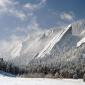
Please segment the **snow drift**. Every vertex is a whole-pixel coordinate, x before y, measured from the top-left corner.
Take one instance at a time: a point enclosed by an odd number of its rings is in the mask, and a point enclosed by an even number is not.
[[[2,74],[0,74],[0,84],[3,85],[84,85],[85,83],[83,81],[79,79],[80,80],[66,79],[62,79],[64,80],[58,79],[50,79],[36,78],[31,79],[33,78],[24,78],[10,77],[5,75],[5,76]]]

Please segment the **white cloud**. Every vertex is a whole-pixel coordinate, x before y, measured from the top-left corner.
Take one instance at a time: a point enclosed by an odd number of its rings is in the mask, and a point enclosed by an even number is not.
[[[33,15],[33,11],[35,11],[41,8],[41,7],[43,7],[46,3],[47,0],[40,0],[40,2],[39,3],[33,4],[32,3],[26,3],[26,4],[24,4],[24,8],[23,8],[23,5],[18,2],[18,1],[15,1],[15,0],[0,0],[0,15],[2,15],[5,14],[6,15],[7,14],[7,15],[11,15],[16,17],[22,20],[24,20],[27,19],[27,17],[29,17]],[[30,12],[27,12],[27,10],[25,10],[27,7],[28,11],[30,11]],[[19,9],[17,7],[19,7]],[[24,8],[26,8],[24,9]],[[26,12],[25,12],[26,11]]]
[[[19,3],[15,1],[11,0],[0,0],[0,14],[5,14],[14,16],[22,20],[25,20],[26,18],[26,14],[22,11],[22,7],[20,10],[17,10],[17,5],[19,5]]]
[[[8,7],[11,3],[11,1],[9,0],[0,0],[0,14],[7,12],[8,8]]]
[[[23,11],[21,11],[10,9],[9,12],[10,13],[14,16],[17,16],[15,17],[22,19],[20,20],[24,20],[28,17],[27,16]]]
[[[10,56],[8,54],[16,44],[18,41],[21,42],[25,39],[26,35],[31,35],[29,34],[34,33],[41,32],[41,29],[39,25],[35,16],[32,11],[30,12],[24,10],[22,5],[17,2],[14,1],[16,0],[0,0],[0,17],[2,17],[2,15],[6,15],[4,16],[8,15],[14,18],[15,17],[21,20],[27,20],[28,25],[23,27],[18,27],[14,26],[17,27],[15,29],[11,28],[13,29],[13,33],[9,35],[12,36],[7,38],[9,40],[2,39],[4,40],[0,40],[0,48],[1,46],[0,50],[0,54],[2,58],[2,54],[4,57],[4,53],[6,56]],[[40,3],[36,4],[29,4],[27,9],[30,8],[29,10],[33,10],[33,11],[41,8],[46,2],[46,0],[42,0]],[[22,35],[18,35],[17,36],[17,32],[19,34],[21,31]],[[7,26],[8,30],[6,30],[10,32],[10,30]],[[30,16],[31,19],[29,19]],[[23,23],[24,25],[24,22]],[[22,33],[23,32],[25,33]]]
[[[32,11],[35,11],[39,9],[44,5],[45,5],[47,0],[41,0],[39,3],[35,4],[30,3],[26,3],[24,6],[24,8],[26,8]]]
[[[75,17],[73,13],[72,12],[70,13],[64,12],[60,14],[60,18],[63,20],[73,21]]]
[[[0,57],[3,57],[3,59],[8,60],[12,58],[12,57],[9,56],[12,55],[14,52],[13,58],[14,56],[14,55],[19,54],[18,50],[15,54],[16,48],[16,47],[21,45],[22,41],[20,40],[16,37],[12,36],[11,38],[13,39],[7,40],[0,40],[0,48],[1,46],[0,51]]]
[[[39,30],[40,28],[38,23],[35,16],[34,18],[33,16],[33,18],[30,23],[30,26],[29,24],[27,28],[33,30]]]
[[[36,32],[40,32],[42,30],[37,21],[37,19],[34,15],[31,19],[31,20],[27,26],[23,28],[19,27],[16,27],[16,31],[14,32],[21,32],[26,34],[30,33],[29,34]]]
[[[47,0],[43,0],[40,2],[45,3],[47,2]]]
[[[9,4],[12,2],[9,0],[0,0],[0,7],[4,8]]]
[[[28,32],[33,33],[31,32],[35,33],[34,32],[36,33],[44,31],[44,29],[42,29],[37,21],[37,17],[34,16],[30,23],[31,24],[27,26]]]
[[[27,5],[26,3],[24,7],[30,9],[28,10],[33,10],[38,9],[38,6],[35,4],[27,3]]]
[[[40,0],[42,1],[38,4],[41,5],[45,5],[47,1],[48,0]]]
[[[26,34],[31,34],[33,32],[34,33],[41,32],[41,29],[39,25],[35,16],[32,11],[30,12],[26,11],[25,13],[25,10],[24,10],[22,5],[20,4],[17,3],[19,2],[15,2],[14,0],[0,0],[0,14],[3,14],[1,15],[0,15],[1,17],[4,13],[6,17],[6,14],[10,16],[10,15],[14,17],[19,18],[21,20],[23,20],[28,19],[28,25],[25,27],[16,27],[16,30],[15,28],[13,33],[15,33],[10,35],[12,37],[7,38],[10,39],[8,41],[3,39],[4,40],[0,40],[0,45],[1,49],[0,47],[0,54],[2,52],[6,52],[10,50],[11,49],[10,45],[11,47],[13,43],[14,42],[22,40],[21,41],[25,38],[22,38],[25,36],[21,35],[16,35],[18,31],[19,32],[24,32]],[[28,3],[27,5],[27,9],[35,11],[34,10],[40,9],[45,3],[46,5],[46,0],[41,0],[39,3],[35,4]],[[17,5],[21,7],[18,9],[17,10]],[[32,19],[29,20],[28,18],[30,17]],[[8,30],[10,31],[9,28]],[[25,5],[26,7],[26,4]]]
[[[26,16],[24,13],[16,12],[16,16],[23,20],[27,17]]]
[[[21,35],[20,36],[15,34],[13,34],[9,37],[9,40],[0,40],[0,46],[1,48],[0,48],[0,55],[2,56],[3,55],[5,57],[4,54],[8,56],[10,55],[7,55],[8,53],[10,54],[9,52],[11,52],[12,49],[14,49],[15,46],[16,46],[17,42],[23,42],[25,39],[28,39],[30,37],[30,35],[34,36],[41,33],[42,32],[43,32],[42,29],[40,27],[36,19],[36,17],[33,17],[29,24],[26,28],[24,27],[24,28],[18,27],[16,28],[16,32],[25,32],[26,36],[21,36]],[[6,59],[8,59],[6,58]],[[26,37],[27,36],[27,37]]]

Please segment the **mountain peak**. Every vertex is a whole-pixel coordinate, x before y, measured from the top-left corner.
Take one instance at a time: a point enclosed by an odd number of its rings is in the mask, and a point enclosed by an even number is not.
[[[14,48],[13,47],[11,51],[10,49],[10,53],[9,51],[6,56],[11,59],[8,59],[11,61],[12,58],[12,62],[17,65],[26,65],[30,62],[32,61],[30,60],[41,59],[51,57],[52,59],[55,58],[57,59],[58,58],[61,56],[65,55],[66,54],[67,54],[73,50],[71,49],[75,49],[73,48],[77,49],[78,46],[81,46],[81,44],[85,43],[84,41],[85,41],[84,35],[85,31],[85,24],[84,24],[85,22],[84,21],[80,21],[76,22],[67,26],[67,27],[60,29],[56,29],[58,28],[49,30],[47,31],[46,29],[46,32],[36,33],[36,35],[34,34],[29,37],[28,37],[20,43],[17,43]]]
[[[67,26],[63,32],[63,30],[59,32],[59,33],[54,36],[54,37],[45,47],[39,54],[37,57],[37,58],[41,58],[45,56],[45,55],[50,53],[51,50],[55,45],[56,44],[60,41],[67,32],[71,31],[72,34],[72,28],[71,24]]]

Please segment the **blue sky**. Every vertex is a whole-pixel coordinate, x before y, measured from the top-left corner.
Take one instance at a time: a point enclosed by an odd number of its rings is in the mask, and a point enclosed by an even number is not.
[[[78,20],[83,19],[85,18],[85,9],[84,11],[85,5],[85,0],[0,0],[0,39],[3,40],[1,39],[15,38],[22,37],[26,35],[27,35],[33,31],[37,31],[45,29],[49,29],[53,27],[57,27],[62,25],[66,25]]]

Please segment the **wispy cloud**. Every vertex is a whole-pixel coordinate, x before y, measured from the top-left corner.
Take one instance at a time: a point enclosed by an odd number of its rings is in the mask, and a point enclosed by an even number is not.
[[[30,3],[30,2],[22,5],[22,3],[21,5],[18,1],[12,0],[0,0],[0,13],[1,15],[5,14],[12,15],[22,20],[24,20],[28,17],[33,15],[33,11],[35,11],[41,8],[45,5],[47,0],[40,0],[40,2],[33,4],[35,3]],[[27,9],[27,10],[26,11],[26,9]],[[27,11],[28,11],[28,12],[27,13]]]
[[[47,0],[41,0],[39,3],[35,4],[30,3],[26,3],[24,6],[24,8],[26,8],[32,11],[35,11],[41,8],[41,6],[42,8],[44,4],[45,5]]]
[[[9,50],[7,49],[12,47],[11,46],[15,45],[17,41],[21,41],[20,42],[24,39],[26,38],[24,38],[23,34],[28,35],[34,33],[38,33],[42,32],[43,29],[41,28],[39,22],[37,21],[37,17],[34,13],[35,11],[39,11],[41,9],[46,5],[47,1],[48,0],[37,0],[40,2],[36,3],[29,3],[31,2],[21,4],[17,1],[19,0],[14,1],[16,0],[0,0],[0,16],[3,17],[1,16],[5,14],[5,18],[7,14],[8,16],[9,14],[9,18],[11,16],[14,20],[15,18],[17,19],[13,22],[15,26],[15,27],[12,26],[11,30],[13,30],[13,34],[12,32],[10,36],[12,37],[9,37],[9,40],[0,40],[0,45],[1,49],[0,47],[0,52],[6,51],[5,52]],[[49,17],[55,17],[57,24],[61,25],[63,23],[60,23],[64,20],[69,21],[73,21],[75,17],[73,13],[71,12],[60,12],[55,14],[51,16],[51,11],[49,14],[48,12],[46,16],[47,18],[48,19],[43,19],[48,21],[44,22],[46,23],[44,24],[51,23],[50,21],[53,19],[49,19]],[[10,31],[10,27],[9,29],[10,26],[9,26],[7,31]],[[17,23],[17,22],[21,22],[19,23],[18,24],[19,24],[17,27]],[[10,23],[11,25],[11,21],[14,21],[10,19]],[[20,33],[23,35],[18,35],[16,35]],[[3,20],[5,20],[4,18]],[[23,23],[23,27],[22,25]]]
[[[21,10],[17,10],[17,6],[20,4],[18,2],[11,0],[0,0],[0,13],[1,15],[6,14],[18,17],[19,18],[22,20],[24,20],[26,18],[26,14]]]
[[[11,1],[9,0],[0,0],[0,8],[6,8],[8,4],[11,4]]]
[[[15,32],[15,34],[13,34],[9,37],[9,40],[0,40],[0,48],[1,46],[0,51],[0,55],[5,57],[6,55],[8,56],[10,55],[7,55],[9,53],[10,54],[10,50],[15,49],[13,48],[17,48],[15,47],[21,44],[19,43],[22,43],[25,39],[29,39],[27,38],[31,36],[29,35],[36,36],[34,35],[38,34],[42,32],[42,30],[39,25],[37,21],[36,17],[33,17],[27,26],[23,28],[19,27],[16,27]],[[23,32],[28,35],[24,36],[26,37],[19,35],[21,36],[17,35],[16,36],[17,31],[18,33],[22,32],[23,34]],[[4,58],[6,59],[9,57]],[[5,53],[5,56],[4,55]]]
[[[63,20],[73,21],[75,17],[73,13],[71,12],[64,12],[60,14],[60,18]]]
[[[42,31],[41,26],[40,28],[38,21],[37,23],[37,18],[34,16],[33,16],[30,21],[28,25],[26,27],[22,28],[20,27],[16,27],[16,31],[14,32],[21,32],[26,34],[30,34],[36,32],[41,32]]]
[[[8,7],[11,3],[11,1],[9,0],[0,0],[0,14],[1,14],[7,11],[8,9]]]
[[[0,41],[0,48],[1,46],[0,51],[0,56],[4,58],[2,59],[8,60],[12,58],[9,56],[14,56],[13,53],[13,49],[16,49],[16,46],[19,46],[23,43],[19,40],[14,40],[12,36],[12,40],[9,41],[5,40]],[[16,56],[16,53],[15,54]]]
[[[34,13],[33,11],[35,10],[35,11],[41,8],[46,4],[47,0],[39,0],[39,2],[35,3],[30,3],[30,2],[26,4],[27,3],[20,4],[20,2],[16,0],[0,0],[0,18],[1,16],[3,20],[5,20],[4,16],[5,18],[6,16],[6,24],[8,20],[9,21],[7,25],[8,26],[7,29],[10,33],[8,36],[8,38],[10,34],[10,36],[14,35],[18,37],[20,37],[21,36],[21,38],[25,33],[25,35],[32,32],[40,31],[41,30],[41,26],[40,28],[38,21],[37,23],[37,17]],[[27,10],[22,7],[26,7],[26,5],[28,5],[27,8]],[[9,16],[10,18],[9,20],[8,18]],[[14,19],[15,20],[12,20],[10,19]],[[12,26],[11,24],[12,22]],[[13,24],[14,22],[14,26]],[[8,25],[9,23],[9,27]],[[5,27],[4,29],[6,29]],[[22,34],[22,36],[20,35]]]
[[[24,20],[28,17],[27,16],[23,11],[21,11],[10,9],[9,12],[10,13],[14,16],[22,20]]]

